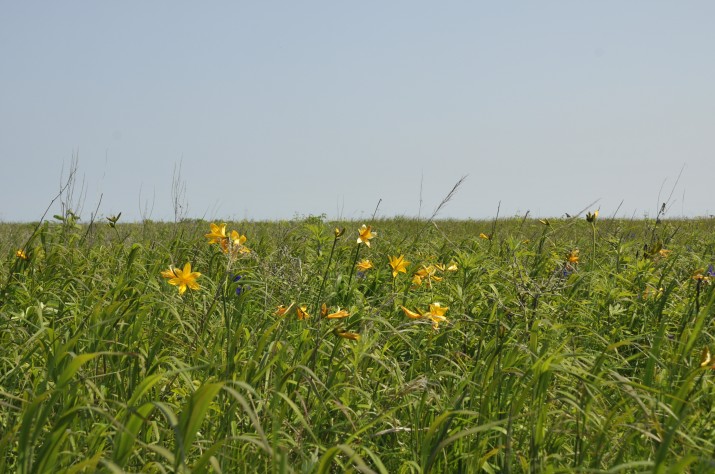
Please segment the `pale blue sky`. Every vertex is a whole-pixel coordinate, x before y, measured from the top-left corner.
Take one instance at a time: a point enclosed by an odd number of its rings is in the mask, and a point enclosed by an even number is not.
[[[125,2],[0,2],[0,221],[37,220],[59,188],[61,171],[78,154],[80,180],[86,192],[82,217],[87,219],[102,193],[101,216],[122,212],[125,219],[146,217],[172,221],[171,185],[174,166],[181,161],[189,216],[211,219],[275,219],[312,214],[355,219],[368,218],[381,198],[379,216],[418,215],[422,177],[422,214],[427,216],[462,175],[470,176],[440,217],[481,218],[493,216],[500,201],[503,217],[530,210],[535,217],[575,213],[597,199],[603,216],[614,212],[622,200],[621,216],[656,214],[659,199],[667,198],[682,167],[684,171],[671,200],[670,216],[715,214],[712,186],[715,166],[715,1],[554,1],[483,1]]]

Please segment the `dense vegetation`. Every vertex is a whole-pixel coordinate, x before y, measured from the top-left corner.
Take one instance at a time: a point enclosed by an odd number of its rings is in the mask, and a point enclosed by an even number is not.
[[[466,221],[379,220],[371,222],[328,222],[317,216],[281,222],[212,223],[188,220],[176,223],[108,224],[79,225],[70,215],[55,223],[0,225],[0,472],[378,472],[401,473],[452,472],[706,472],[715,470],[714,376],[708,348],[713,346],[715,226],[712,220],[671,221],[590,219]]]

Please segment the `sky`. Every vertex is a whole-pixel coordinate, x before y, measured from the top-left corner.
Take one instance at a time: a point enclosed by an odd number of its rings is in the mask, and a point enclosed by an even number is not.
[[[325,214],[328,219],[368,220],[377,209],[377,217],[428,217],[462,176],[468,177],[437,217],[471,219],[517,216],[554,217],[599,208],[602,216],[636,217],[655,216],[662,201],[668,204],[667,218],[715,215],[715,200],[711,191],[715,168],[715,1],[638,0],[466,1],[257,2],[225,1],[26,2],[0,1],[0,222],[38,221],[72,168],[76,166],[75,192],[68,203],[86,222],[95,210],[100,218],[122,212],[122,221],[148,219],[172,221],[178,215],[209,220],[273,220]],[[176,201],[172,188],[184,190]],[[58,199],[48,216],[60,210]]]

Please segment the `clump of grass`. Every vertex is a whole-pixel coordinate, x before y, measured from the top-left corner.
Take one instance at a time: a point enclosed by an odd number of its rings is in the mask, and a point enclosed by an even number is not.
[[[715,259],[712,221],[659,221],[657,239],[647,222],[594,220],[501,219],[497,222],[376,219],[370,222],[333,222],[312,218],[281,222],[208,223],[196,222],[95,225],[90,239],[83,224],[0,225],[0,427],[0,470],[9,472],[84,471],[245,472],[487,472],[712,470],[713,436],[711,403],[715,371],[703,348],[712,348],[713,281],[708,269]],[[188,263],[199,276],[182,293],[160,274]],[[362,223],[378,233],[369,246],[358,242]]]

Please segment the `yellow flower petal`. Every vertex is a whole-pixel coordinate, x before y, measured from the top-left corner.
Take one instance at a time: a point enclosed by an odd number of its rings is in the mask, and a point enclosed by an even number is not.
[[[224,223],[219,225],[212,223],[210,224],[211,232],[206,234],[205,233],[205,237],[209,239],[209,244],[219,243],[226,239],[226,224]]]
[[[407,308],[403,306],[400,306],[406,316],[412,319],[419,319],[423,317],[423,315],[417,312],[412,311]]]
[[[705,346],[701,354],[700,368],[701,367],[705,367],[711,363],[713,359],[712,359],[709,347]]]
[[[443,307],[438,303],[429,304],[430,314],[431,315],[443,316],[449,308],[447,307]]]
[[[360,337],[358,333],[343,331],[341,332],[337,332],[337,335],[342,338],[358,341],[359,341]]]
[[[443,307],[438,303],[434,303],[429,305],[430,311],[426,314],[432,322],[432,326],[435,330],[439,329],[439,323],[448,321],[444,315],[449,308],[447,307]]]
[[[296,312],[299,320],[303,320],[309,318],[310,316],[308,312],[307,311],[307,306],[304,305],[296,307]]]
[[[327,319],[341,319],[349,316],[349,312],[345,310],[343,310],[337,309],[339,310],[335,312],[327,315]]]
[[[161,271],[161,276],[165,278],[173,278],[176,276],[174,272],[173,266],[170,266],[168,270]]]

